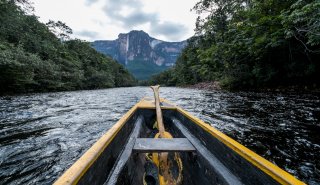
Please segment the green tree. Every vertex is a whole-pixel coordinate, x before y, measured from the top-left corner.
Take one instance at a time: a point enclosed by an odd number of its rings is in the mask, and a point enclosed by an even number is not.
[[[263,1],[253,0],[201,0],[192,8],[200,15],[196,23],[196,36],[189,40],[189,45],[182,53],[171,75],[177,85],[182,84],[191,84],[204,81],[220,81],[223,86],[227,88],[249,88],[272,87],[282,85],[315,85],[319,84],[319,77],[320,46],[320,27],[319,23],[320,11],[320,0],[267,0]]]
[[[30,5],[27,0],[19,0],[13,1],[5,0],[1,0],[0,5],[0,93],[33,92],[54,91],[84,89],[92,89],[113,87],[120,86],[130,86],[136,83],[135,79],[124,69],[115,61],[108,57],[104,56],[93,49],[88,42],[77,40],[69,40],[69,34],[73,33],[69,27],[60,21],[56,22],[51,21],[50,24],[46,25],[39,22],[36,16],[24,11],[23,6]]]
[[[49,20],[49,21],[46,25],[52,33],[54,33],[57,37],[63,41],[69,40],[70,38],[70,36],[73,32],[71,28],[64,23],[60,21],[54,22],[56,21]]]

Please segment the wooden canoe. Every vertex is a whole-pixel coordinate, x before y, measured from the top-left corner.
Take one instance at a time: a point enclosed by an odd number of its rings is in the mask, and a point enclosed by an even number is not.
[[[261,184],[305,184],[291,175],[234,140],[175,105],[166,100],[161,99],[161,107],[163,114],[163,118],[166,129],[173,135],[174,139],[153,139],[155,131],[154,126],[156,115],[153,98],[144,98],[132,108],[108,131],[54,183],[55,185],[80,184],[130,184],[139,185],[146,184],[144,178],[146,173],[146,153],[151,152],[179,152],[183,166],[183,179],[181,184],[194,185],[198,184],[202,185],[209,184],[250,184],[254,185]],[[156,178],[148,184],[159,184]]]

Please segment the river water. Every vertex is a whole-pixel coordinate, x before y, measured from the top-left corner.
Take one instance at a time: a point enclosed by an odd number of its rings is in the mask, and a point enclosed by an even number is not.
[[[127,111],[144,96],[152,96],[152,89],[145,87],[131,87],[100,90],[34,94],[15,96],[0,97],[0,184],[50,184],[74,162]],[[269,93],[208,91],[180,88],[172,88],[162,87],[160,91],[160,96],[168,99],[246,146],[297,177],[309,184],[320,184],[320,94],[268,92]]]

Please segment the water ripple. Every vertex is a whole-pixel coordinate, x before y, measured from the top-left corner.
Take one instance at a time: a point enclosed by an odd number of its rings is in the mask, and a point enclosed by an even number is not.
[[[32,94],[20,96],[0,97],[0,184],[50,184],[74,162],[127,111],[144,96],[153,96],[151,88],[141,87],[132,88],[120,88],[101,90]],[[319,155],[320,151],[320,96],[316,94],[283,93],[227,92],[206,91],[180,88],[160,88],[161,96],[175,103],[228,135],[309,184],[320,184],[320,159]]]

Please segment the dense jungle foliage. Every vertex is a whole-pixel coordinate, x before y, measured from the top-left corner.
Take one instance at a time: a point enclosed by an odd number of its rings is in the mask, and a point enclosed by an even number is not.
[[[189,43],[178,60],[175,67],[158,75],[153,77],[150,83],[157,83],[169,85],[182,85],[208,81],[219,81],[222,86],[235,89],[244,88],[253,88],[287,86],[304,86],[319,87],[320,69],[320,0],[208,0],[202,0],[194,6],[193,10],[200,15],[196,23],[196,34],[193,38],[189,39]]]
[[[32,92],[51,91],[106,88],[111,87],[130,86],[135,84],[135,79],[122,66],[112,59],[100,54],[90,47],[89,43],[79,40],[70,40],[69,35],[73,32],[68,26],[61,22],[50,21],[46,24],[40,23],[37,18],[33,13],[33,8],[27,0],[0,0],[0,93]]]

